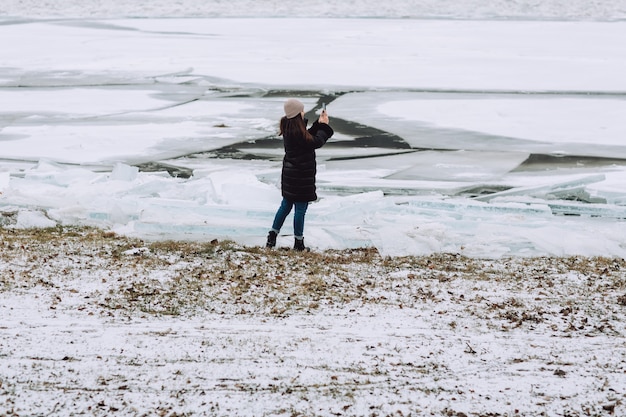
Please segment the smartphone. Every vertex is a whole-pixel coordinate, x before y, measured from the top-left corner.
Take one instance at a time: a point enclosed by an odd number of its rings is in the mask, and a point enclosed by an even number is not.
[[[326,110],[326,103],[322,103],[322,112],[325,112]]]

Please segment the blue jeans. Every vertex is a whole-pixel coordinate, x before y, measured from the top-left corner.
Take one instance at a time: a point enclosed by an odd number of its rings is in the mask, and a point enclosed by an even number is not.
[[[274,221],[271,229],[278,234],[284,223],[286,218],[290,213],[293,207],[295,206],[294,218],[293,225],[295,238],[299,239],[303,239],[304,221],[309,202],[293,202],[283,198],[280,206],[275,216]]]

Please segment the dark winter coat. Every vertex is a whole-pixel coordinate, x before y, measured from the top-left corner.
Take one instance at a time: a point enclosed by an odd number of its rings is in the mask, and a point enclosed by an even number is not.
[[[315,180],[316,174],[316,156],[315,149],[321,148],[334,133],[333,129],[328,124],[320,123],[316,120],[308,130],[314,140],[307,140],[303,137],[294,137],[284,136],[283,139],[285,151],[282,170],[281,181],[282,196],[288,200],[294,202],[311,202],[317,199]]]

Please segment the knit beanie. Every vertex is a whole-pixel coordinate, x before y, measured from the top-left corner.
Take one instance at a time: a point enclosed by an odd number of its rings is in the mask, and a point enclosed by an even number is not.
[[[296,99],[290,98],[285,102],[284,106],[285,116],[289,119],[293,118],[300,114],[304,109],[303,103]]]

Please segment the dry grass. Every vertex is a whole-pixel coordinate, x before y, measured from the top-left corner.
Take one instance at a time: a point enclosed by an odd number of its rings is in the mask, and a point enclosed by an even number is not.
[[[468,258],[454,254],[438,254],[422,257],[383,258],[372,248],[303,253],[242,246],[229,242],[186,242],[178,241],[150,242],[118,236],[96,228],[64,228],[21,230],[1,229],[0,259],[3,263],[0,286],[3,291],[22,290],[38,286],[61,287],[64,283],[107,282],[107,294],[92,293],[82,307],[117,314],[193,315],[197,313],[286,315],[314,310],[326,306],[360,306],[375,303],[409,308],[427,302],[434,303],[453,302],[473,316],[515,326],[550,322],[549,317],[556,315],[569,318],[610,314],[613,309],[624,309],[626,293],[626,263],[623,259],[570,257],[562,258],[517,258],[494,261]],[[496,282],[500,292],[492,291]]]

